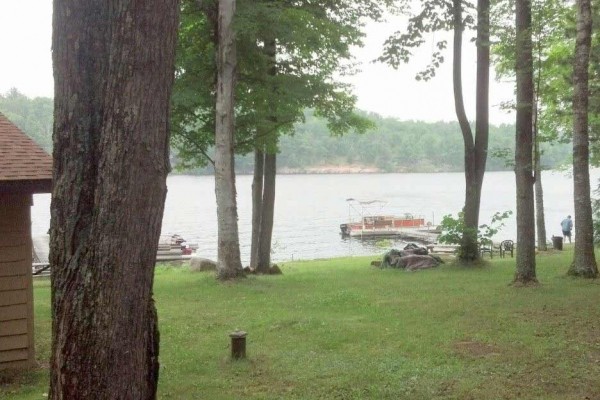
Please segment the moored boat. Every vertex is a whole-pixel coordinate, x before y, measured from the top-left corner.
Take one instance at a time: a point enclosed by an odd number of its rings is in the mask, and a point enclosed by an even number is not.
[[[437,238],[438,233],[432,223],[427,221],[424,216],[407,213],[396,215],[376,215],[369,212],[375,207],[381,209],[386,202],[376,200],[366,201],[361,201],[353,199],[347,199],[350,210],[350,220],[353,214],[358,216],[357,220],[347,222],[340,225],[341,235],[348,237],[375,237],[398,236],[404,237],[408,239],[417,240],[425,242],[434,242]]]
[[[157,255],[157,261],[170,261],[183,260],[191,258],[192,254],[197,250],[198,246],[197,244],[190,244],[178,234],[167,236],[161,236],[158,246]]]
[[[409,229],[428,228],[427,223],[423,217],[419,216],[416,217],[408,213],[401,216],[375,215],[362,217],[361,221],[353,222],[348,222],[340,225],[342,235],[349,236],[382,236],[397,235],[404,230]]]

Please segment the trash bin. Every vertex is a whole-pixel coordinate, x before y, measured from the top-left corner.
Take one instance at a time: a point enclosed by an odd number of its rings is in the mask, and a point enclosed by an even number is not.
[[[552,238],[553,248],[557,250],[563,250],[563,237],[558,236],[552,236]]]

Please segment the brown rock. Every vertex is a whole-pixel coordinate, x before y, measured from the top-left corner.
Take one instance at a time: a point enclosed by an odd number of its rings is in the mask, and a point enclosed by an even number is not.
[[[216,262],[205,258],[197,257],[192,257],[190,261],[190,270],[194,272],[212,271],[216,271]]]

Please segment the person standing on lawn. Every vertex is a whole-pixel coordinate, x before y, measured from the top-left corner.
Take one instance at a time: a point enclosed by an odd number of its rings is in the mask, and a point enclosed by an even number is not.
[[[564,219],[561,223],[561,227],[562,229],[564,240],[566,241],[567,236],[569,240],[569,243],[571,243],[571,233],[573,225],[573,223],[570,215],[568,215],[568,217]]]

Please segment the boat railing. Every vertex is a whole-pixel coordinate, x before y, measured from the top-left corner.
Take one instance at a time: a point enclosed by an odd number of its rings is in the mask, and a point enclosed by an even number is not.
[[[37,276],[46,276],[50,274],[50,264],[41,262],[39,263],[32,263],[32,275]]]

